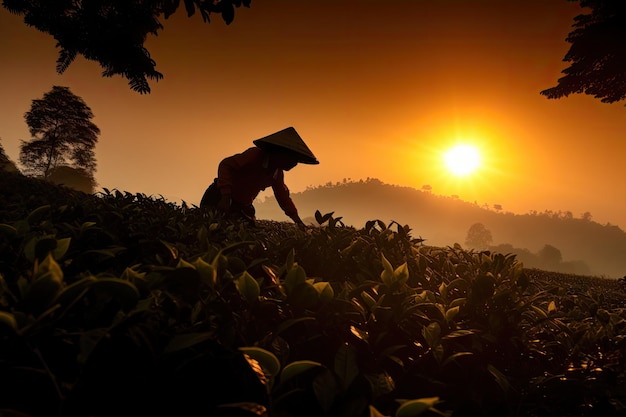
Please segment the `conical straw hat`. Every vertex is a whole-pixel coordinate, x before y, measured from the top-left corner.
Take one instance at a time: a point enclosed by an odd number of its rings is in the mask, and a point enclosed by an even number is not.
[[[279,148],[295,153],[299,161],[299,162],[307,164],[319,164],[318,160],[293,127],[289,127],[282,130],[264,137],[254,140],[253,143],[260,148],[266,150],[275,150]]]

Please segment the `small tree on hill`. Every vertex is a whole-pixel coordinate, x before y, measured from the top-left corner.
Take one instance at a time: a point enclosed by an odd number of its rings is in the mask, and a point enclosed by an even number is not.
[[[20,150],[20,162],[25,166],[27,175],[39,176],[47,179],[55,168],[62,166],[69,166],[83,171],[92,181],[96,165],[94,150],[100,130],[91,120],[94,116],[91,110],[82,99],[71,92],[68,87],[54,86],[50,92],[46,93],[42,99],[33,100],[30,111],[24,115],[32,137],[31,141],[23,141]]]
[[[491,245],[493,241],[491,232],[481,223],[475,223],[469,228],[465,242],[467,247],[479,250],[485,250]]]
[[[555,267],[559,265],[562,261],[562,255],[561,251],[557,248],[549,244],[545,244],[544,246],[537,254],[544,267]]]

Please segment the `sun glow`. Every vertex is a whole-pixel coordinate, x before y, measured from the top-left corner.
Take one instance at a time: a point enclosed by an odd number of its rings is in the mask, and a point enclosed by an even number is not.
[[[481,161],[480,155],[478,151],[474,146],[468,145],[457,145],[444,153],[444,160],[446,168],[453,174],[457,176],[466,176],[471,174],[474,172],[480,167]]]
[[[514,184],[519,184],[521,180],[516,173],[521,172],[520,161],[517,156],[520,152],[516,144],[502,127],[491,122],[480,123],[480,114],[469,121],[461,120],[450,124],[450,115],[446,115],[446,119],[440,121],[436,119],[428,129],[421,127],[407,136],[406,142],[400,143],[397,152],[406,154],[406,164],[397,164],[406,173],[406,167],[410,165],[411,182],[434,194],[455,197],[467,202],[482,203],[487,202],[501,204],[504,200],[498,197],[499,201],[494,201],[494,195],[500,196]],[[493,119],[502,120],[501,116]]]

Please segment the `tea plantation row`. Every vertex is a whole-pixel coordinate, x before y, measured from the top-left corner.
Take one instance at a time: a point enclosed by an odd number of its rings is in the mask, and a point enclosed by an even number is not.
[[[254,227],[233,223],[192,206],[170,204],[162,198],[113,190],[91,196],[12,173],[0,172],[0,415],[5,416],[297,416],[455,416],[626,416],[626,295],[623,283],[596,278],[559,275],[525,268],[511,255],[426,246],[406,225],[372,220],[359,229],[346,227],[334,213],[315,213],[319,226],[303,231],[288,223],[261,221]]]

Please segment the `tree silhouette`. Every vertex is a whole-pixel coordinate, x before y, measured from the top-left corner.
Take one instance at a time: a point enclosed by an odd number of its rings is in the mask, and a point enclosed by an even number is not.
[[[557,248],[549,244],[545,244],[544,246],[537,254],[542,263],[544,267],[554,267],[558,265],[562,260],[562,256],[561,251]]]
[[[162,74],[155,69],[156,63],[150,56],[149,51],[143,46],[148,34],[158,35],[158,31],[164,28],[158,18],[167,18],[177,11],[181,0],[126,0],[122,1],[106,0],[72,1],[28,0],[3,0],[2,4],[9,12],[23,16],[26,24],[54,37],[60,50],[56,68],[58,73],[63,73],[78,55],[83,55],[86,59],[98,62],[104,70],[102,75],[106,77],[120,75],[128,79],[130,87],[141,94],[150,92],[148,79],[159,80],[163,78]],[[188,17],[193,16],[197,9],[205,22],[209,22],[210,13],[219,13],[227,25],[234,20],[235,7],[245,6],[249,8],[251,0],[185,0],[184,4]]]
[[[81,170],[92,179],[96,166],[94,150],[101,130],[90,120],[94,117],[91,110],[80,97],[73,94],[68,87],[53,86],[52,90],[45,94],[43,99],[33,100],[30,111],[25,114],[26,122],[33,138],[29,141],[23,141],[20,150],[20,161],[26,168],[27,174],[48,178],[53,170],[58,167],[67,165]]]
[[[626,99],[626,3],[622,0],[580,0],[580,7],[592,9],[590,14],[582,14],[575,17],[574,29],[566,39],[572,45],[563,60],[572,64],[561,73],[566,74],[558,80],[558,85],[540,92],[551,99],[566,97],[570,94],[583,93],[599,98],[602,102],[611,103]]]
[[[588,222],[591,222],[592,218],[592,215],[588,210],[581,215],[581,219]]]
[[[493,241],[491,232],[481,223],[475,223],[469,228],[465,242],[467,247],[476,249],[481,250],[487,249],[491,245]]]

